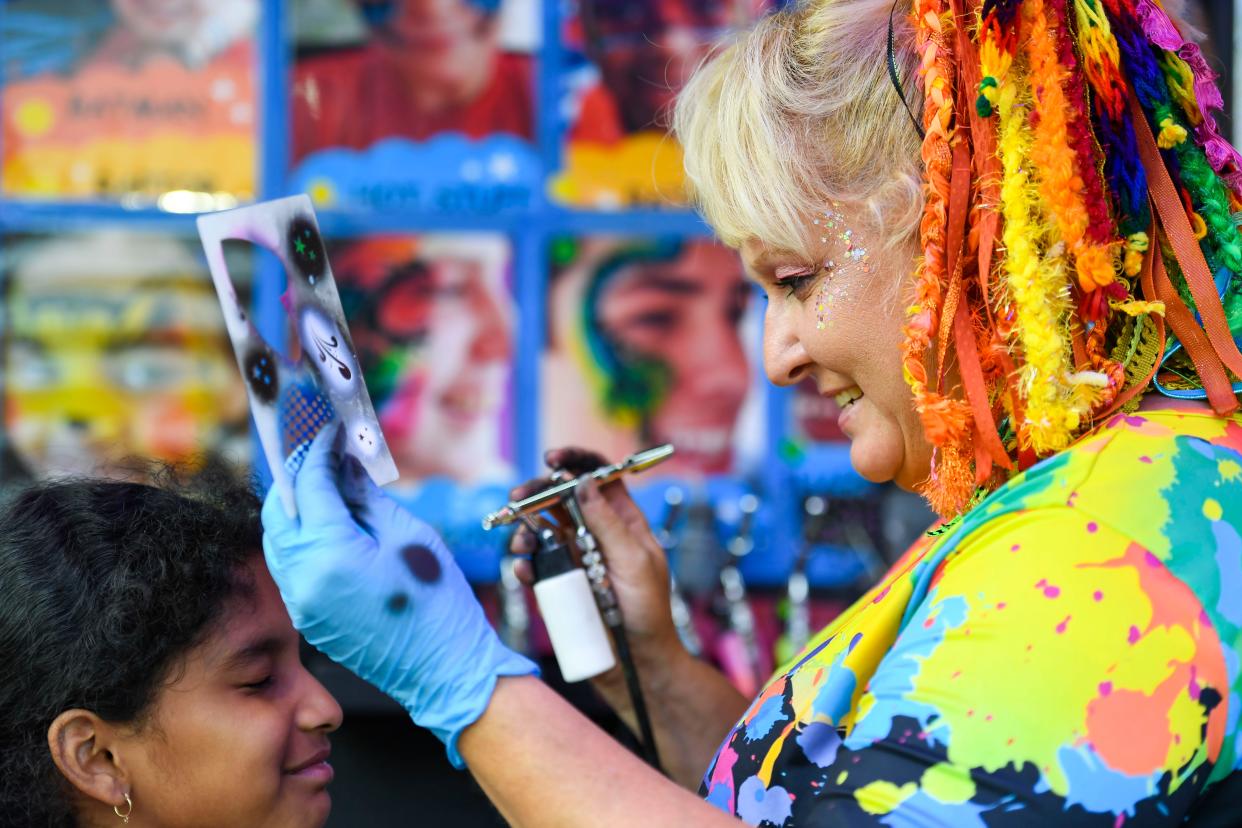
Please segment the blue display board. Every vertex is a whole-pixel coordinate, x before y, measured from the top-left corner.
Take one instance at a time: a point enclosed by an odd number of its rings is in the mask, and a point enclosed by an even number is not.
[[[538,21],[499,53],[492,109],[442,119],[405,117],[357,97],[384,59],[382,35],[342,31],[328,22],[312,44],[295,43],[297,19],[288,0],[258,2],[250,49],[227,52],[253,61],[253,198],[263,201],[305,191],[313,198],[342,292],[356,341],[374,343],[369,383],[383,424],[385,399],[391,400],[391,422],[411,424],[408,436],[385,429],[391,443],[406,444],[411,478],[398,495],[441,529],[473,581],[494,582],[506,536],[481,531],[477,519],[504,501],[508,486],[543,472],[541,454],[551,440],[587,441],[615,455],[647,441],[679,441],[694,464],[636,488],[654,523],[661,520],[664,492],[673,485],[716,510],[720,538],[737,531],[737,499],[753,491],[761,503],[762,541],[742,564],[754,583],[783,584],[802,534],[801,496],[819,493],[851,500],[874,493],[849,468],[846,452],[798,426],[795,392],[768,384],[758,365],[762,297],[741,288],[740,269],[713,259],[707,226],[672,195],[664,202],[623,175],[611,176],[608,159],[673,176],[667,138],[641,121],[641,102],[607,98],[609,78],[627,74],[638,26],[661,26],[658,16],[627,20],[606,3],[517,3]],[[660,303],[629,276],[647,267],[698,281],[693,289],[721,305],[722,323],[677,322],[654,313],[614,321],[639,337],[649,325],[715,324],[736,348],[742,378],[707,406],[722,412],[716,421],[695,421],[683,412],[697,407],[676,400],[679,371],[698,371],[676,351],[661,355],[659,402],[634,391],[633,378],[656,368],[582,323],[615,324],[603,312],[619,294],[639,303]],[[40,195],[8,186],[0,197],[0,238],[123,229],[194,239],[194,213],[205,206],[228,206],[227,199],[206,204],[190,190],[176,198]],[[0,3],[0,64],[19,63],[33,73],[62,70],[33,61],[39,36],[59,42],[73,33],[70,23],[32,13],[31,3]],[[253,319],[269,341],[282,341],[284,275],[275,259],[259,256],[253,283]],[[474,322],[442,326],[413,323],[433,294],[472,308]],[[453,348],[487,353],[456,374],[442,363]],[[488,22],[501,5],[490,0],[463,0],[462,8]],[[845,577],[841,568],[819,566],[811,577],[828,586]],[[392,135],[357,135],[359,121],[387,123]],[[40,126],[38,106],[19,112],[26,131]],[[373,113],[341,117],[335,98]],[[27,80],[11,70],[0,100]],[[489,116],[498,119],[500,130],[470,137]],[[331,133],[318,144],[306,137],[307,123]],[[716,33],[714,17],[698,25],[705,40]],[[436,454],[430,443],[475,449]],[[442,404],[433,411],[421,400],[435,393]],[[584,351],[603,362],[583,365]],[[651,336],[676,342],[663,328]],[[254,0],[230,0],[239,10]]]

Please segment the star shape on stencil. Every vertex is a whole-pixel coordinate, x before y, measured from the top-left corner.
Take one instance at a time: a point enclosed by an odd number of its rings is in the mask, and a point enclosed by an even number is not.
[[[301,238],[297,238],[294,243],[295,249],[300,256],[306,253],[306,248],[304,243]]]

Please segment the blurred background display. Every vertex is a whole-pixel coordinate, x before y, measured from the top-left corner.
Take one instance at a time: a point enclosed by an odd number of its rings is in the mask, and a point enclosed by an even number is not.
[[[767,9],[783,3],[765,0],[566,0],[562,26],[560,96],[561,114],[568,128],[564,130],[564,168],[550,183],[553,198],[569,206],[610,209],[641,206],[670,206],[684,203],[680,150],[668,135],[672,104],[678,92],[715,44],[731,30],[747,25]]]
[[[110,199],[134,207],[159,201],[163,207],[187,212],[230,207],[254,197],[258,119],[255,31],[259,8],[254,0],[15,0],[4,5],[0,69],[3,86],[3,193],[12,197],[51,199]]]
[[[319,206],[459,214],[506,213],[528,209],[541,185],[540,163],[535,142],[539,126],[539,6],[536,0],[294,0],[288,148],[296,188],[306,191]]]
[[[510,286],[511,252],[506,237],[486,234],[374,235],[343,241],[329,246],[329,255],[366,383],[404,487],[429,478],[446,478],[464,483],[513,480],[512,371],[516,309]]]
[[[385,2],[342,0],[333,11],[336,25],[315,25],[314,14],[329,15],[330,3],[305,3],[298,12],[307,19],[299,35],[292,113],[292,159],[295,163],[313,151],[329,147],[364,149],[380,140],[394,137],[423,142],[443,133],[457,133],[476,140],[500,132],[532,140],[535,120],[534,59],[528,50],[515,49],[505,42],[500,0],[408,0]]]
[[[479,518],[505,503],[510,486],[545,472],[543,451],[570,443],[594,448],[613,460],[666,441],[678,447],[675,459],[628,483],[670,559],[678,630],[685,645],[751,693],[780,661],[859,595],[932,519],[918,497],[864,482],[851,470],[835,404],[810,384],[777,389],[762,375],[762,297],[746,280],[737,254],[719,245],[686,204],[679,147],[668,133],[671,103],[716,42],[784,1],[744,0],[0,0],[0,400],[0,489],[34,478],[67,474],[142,475],[144,459],[192,464],[219,453],[267,475],[250,427],[246,397],[194,227],[193,214],[305,191],[314,203],[366,383],[401,475],[389,491],[440,531],[508,644],[542,661],[545,678],[621,740],[630,737],[586,687],[562,685],[530,593],[515,579],[506,531],[483,532]],[[309,651],[308,662],[346,708],[346,725],[334,740],[333,826],[463,825],[504,824],[468,776],[450,770],[439,744],[375,691]],[[226,244],[230,272],[243,280],[247,311],[269,342],[289,345],[280,262],[247,242]],[[1189,12],[1230,102],[1237,3],[1190,0]]]
[[[672,442],[678,453],[654,472],[663,475],[725,474],[740,470],[757,453],[754,438],[763,434],[752,377],[757,365],[757,300],[744,276],[738,255],[707,237],[616,238],[595,236],[557,239],[552,246],[553,262],[547,292],[547,338],[541,366],[542,415],[540,421],[544,446],[589,445],[611,457],[622,457],[646,447]]]
[[[212,451],[244,462],[250,453],[246,399],[212,284],[193,241],[110,229],[79,233],[4,238],[3,268],[3,369],[5,480],[68,474],[121,474],[133,469],[136,459],[193,463]]]

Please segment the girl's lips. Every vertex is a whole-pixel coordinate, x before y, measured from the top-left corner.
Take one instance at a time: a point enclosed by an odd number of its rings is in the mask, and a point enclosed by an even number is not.
[[[311,782],[324,787],[333,781],[335,773],[333,767],[326,761],[322,761],[307,766],[299,770],[290,772],[291,776]]]
[[[333,780],[335,771],[329,763],[330,748],[324,748],[304,761],[285,771],[287,775],[325,786]]]

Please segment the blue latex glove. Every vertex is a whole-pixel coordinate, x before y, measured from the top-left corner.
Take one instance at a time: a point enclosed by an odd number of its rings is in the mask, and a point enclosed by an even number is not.
[[[458,768],[465,766],[456,747],[461,732],[480,717],[490,701],[498,677],[536,674],[536,665],[505,647],[494,632],[456,563],[437,534],[377,488],[352,456],[342,462],[336,429],[327,428],[315,438],[293,483],[299,517],[289,519],[274,488],[268,493],[262,512],[265,558],[297,629],[319,650],[397,700],[420,726],[430,729],[445,743],[450,760]]]

